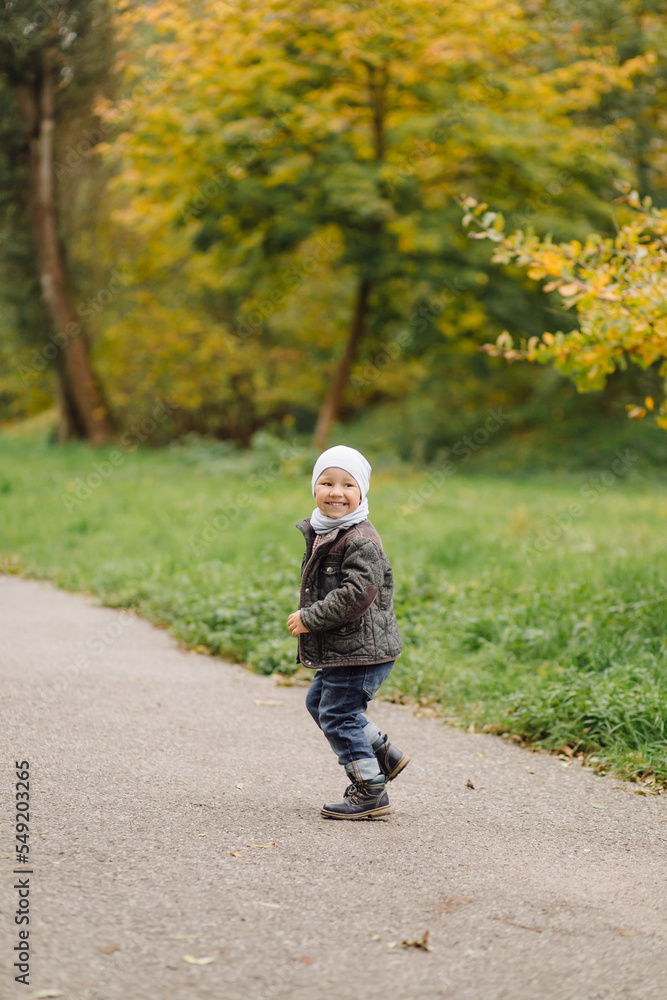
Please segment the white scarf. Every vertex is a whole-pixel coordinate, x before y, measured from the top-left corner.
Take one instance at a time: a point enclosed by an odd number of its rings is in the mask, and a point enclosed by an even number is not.
[[[336,528],[346,528],[362,521],[368,518],[369,510],[368,500],[364,498],[356,510],[339,518],[332,518],[322,513],[317,506],[314,510],[310,519],[311,526],[317,534],[324,534]]]

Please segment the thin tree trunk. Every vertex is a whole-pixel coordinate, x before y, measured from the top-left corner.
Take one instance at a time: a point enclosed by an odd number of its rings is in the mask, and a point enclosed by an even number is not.
[[[364,335],[369,296],[371,284],[369,279],[363,278],[358,287],[355,310],[346,346],[326,399],[320,411],[314,437],[315,446],[321,450],[325,448],[333,423],[338,419],[342,398],[359,345]]]
[[[314,437],[314,445],[320,449],[325,448],[332,426],[339,417],[342,399],[360,343],[364,336],[369,296],[372,285],[370,278],[364,277],[359,280],[355,310],[346,347],[327,397],[320,411]],[[388,82],[388,68],[384,64],[378,69],[372,65],[368,65],[368,92],[371,111],[375,158],[376,162],[382,162],[385,154],[385,129],[386,93]],[[378,239],[381,234],[382,224],[377,222],[376,228]]]
[[[54,174],[54,86],[47,53],[44,59],[42,77],[34,89],[20,83],[16,88],[18,103],[29,138],[28,179],[28,205],[31,218],[42,292],[56,337],[61,362],[55,365],[60,413],[59,438],[85,437],[92,443],[100,443],[111,435],[111,428],[108,411],[91,365],[84,331],[72,308],[69,285],[62,252],[57,233],[53,178]]]
[[[378,163],[384,159],[385,151],[385,133],[386,93],[388,82],[388,69],[385,63],[378,68],[372,65],[368,65],[369,81],[369,96],[371,101],[375,158]]]

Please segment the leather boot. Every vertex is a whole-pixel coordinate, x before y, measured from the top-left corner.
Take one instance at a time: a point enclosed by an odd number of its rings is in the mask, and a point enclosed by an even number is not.
[[[372,748],[381,771],[388,781],[392,780],[406,767],[410,760],[409,756],[403,753],[396,747],[390,743],[386,734],[382,737],[382,742],[378,747],[374,744]]]
[[[347,788],[341,801],[325,804],[320,812],[325,818],[353,820],[358,819],[371,819],[392,813],[385,787],[385,778],[373,781],[355,780]]]

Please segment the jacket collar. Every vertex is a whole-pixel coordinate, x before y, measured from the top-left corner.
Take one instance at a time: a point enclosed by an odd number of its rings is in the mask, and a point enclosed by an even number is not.
[[[296,527],[301,531],[305,538],[309,549],[312,548],[312,544],[315,536],[315,530],[311,527],[310,518],[308,517],[297,523]],[[336,528],[330,531],[326,536],[326,540],[319,545],[327,545],[331,542],[334,541],[342,529]]]

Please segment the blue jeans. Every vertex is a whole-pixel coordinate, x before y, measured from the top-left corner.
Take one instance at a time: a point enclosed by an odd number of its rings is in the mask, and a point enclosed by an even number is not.
[[[373,749],[363,729],[369,722],[364,713],[368,704],[391,672],[395,661],[356,667],[328,667],[317,670],[306,698],[306,707],[315,721],[326,737],[340,764],[344,765],[367,758],[373,758]]]

